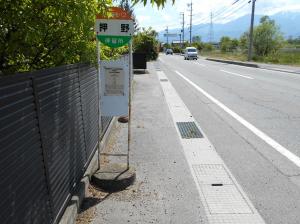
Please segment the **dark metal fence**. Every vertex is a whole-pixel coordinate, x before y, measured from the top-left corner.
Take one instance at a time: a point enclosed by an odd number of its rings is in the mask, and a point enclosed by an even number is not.
[[[82,64],[77,64],[29,73],[16,75],[0,79],[0,202],[0,224],[38,223],[57,223],[65,208],[73,192],[85,171],[98,145],[100,134],[98,113],[99,103],[97,72],[94,67]],[[105,131],[112,117],[102,117],[102,130]]]

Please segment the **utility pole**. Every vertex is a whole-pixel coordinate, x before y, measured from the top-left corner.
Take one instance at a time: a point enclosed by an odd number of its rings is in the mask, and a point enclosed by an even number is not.
[[[193,5],[192,0],[190,1],[192,2],[187,4],[190,8],[189,12],[190,10],[190,25],[189,23],[190,27],[190,31],[189,29],[190,33],[190,43],[192,43],[192,21],[193,13],[192,15],[193,9]]]
[[[252,59],[253,43],[253,34],[254,20],[255,10],[255,6],[256,0],[252,0],[252,11],[251,18],[250,33],[249,49],[248,52],[248,61],[251,61]]]
[[[185,29],[184,31],[185,27],[185,21],[184,12],[181,13],[182,17],[182,31],[181,29],[182,35],[182,48],[184,44],[184,35]]]
[[[180,43],[182,46],[182,34],[181,33],[179,35],[180,39]]]
[[[166,31],[167,44],[169,44],[168,36],[169,38],[168,31],[168,25],[165,31]]]
[[[213,14],[211,11],[210,16],[210,24],[209,37],[209,41],[212,45],[214,37],[213,24]]]

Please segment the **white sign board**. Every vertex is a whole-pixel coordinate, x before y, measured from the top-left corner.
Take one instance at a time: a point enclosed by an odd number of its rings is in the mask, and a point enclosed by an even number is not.
[[[167,33],[169,34],[164,34],[164,37],[175,37],[179,36],[179,34],[175,34]]]
[[[96,34],[99,36],[132,36],[134,32],[134,24],[132,20],[128,20],[110,19],[97,19],[96,22],[96,28],[95,26]]]
[[[129,95],[128,91],[129,81],[129,68],[127,60],[125,58],[115,61],[100,61],[100,78],[101,82],[100,95],[100,100],[101,116],[128,116],[128,105]]]

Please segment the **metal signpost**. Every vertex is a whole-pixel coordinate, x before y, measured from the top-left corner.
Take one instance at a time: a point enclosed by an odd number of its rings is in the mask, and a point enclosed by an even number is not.
[[[100,15],[96,15],[96,27],[95,27],[97,42],[97,46],[99,79],[101,114],[108,116],[128,116],[128,141],[127,164],[127,169],[129,169],[129,156],[130,150],[131,128],[131,94],[132,72],[132,36],[134,32],[134,24],[130,15],[123,9],[116,7],[111,7],[110,12],[112,16],[108,18]],[[99,41],[103,44],[112,48],[116,48],[128,45],[129,49],[129,58],[124,57],[121,59],[113,61],[100,61],[100,46]]]

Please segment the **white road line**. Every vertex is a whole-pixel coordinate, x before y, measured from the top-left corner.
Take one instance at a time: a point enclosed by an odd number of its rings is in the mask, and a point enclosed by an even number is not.
[[[166,62],[161,58],[159,58],[160,61],[164,63]]]
[[[272,75],[275,73],[278,73],[282,75],[290,75],[300,78],[300,75],[295,73],[294,74],[295,70],[284,71],[276,70],[272,70],[264,68],[259,68],[243,66],[238,65],[230,64],[230,66],[237,67],[241,69],[246,69],[254,71],[257,70],[255,71],[260,70],[260,71],[264,71],[268,72],[263,74]]]
[[[202,89],[197,85],[189,79],[184,76],[184,75],[177,71],[175,71],[178,75],[190,84],[209,99],[221,108],[239,122],[243,125],[253,133],[285,157],[292,162],[297,166],[300,167],[300,158],[294,154],[263,132],[250,123],[219,101]]]
[[[173,122],[179,136],[184,154],[199,193],[200,199],[204,208],[206,215],[209,224],[245,224],[266,224],[250,200],[228,168],[222,159],[217,153],[215,149],[182,100],[175,89],[170,82],[160,82],[164,95],[165,99],[172,117]],[[201,138],[184,138],[179,129],[179,124],[192,123],[197,127],[204,136]],[[166,79],[168,78],[162,71],[158,71],[157,73],[159,80]],[[214,186],[214,184],[219,184],[219,187]],[[200,223],[195,221],[192,223]]]
[[[206,65],[196,62],[193,62],[196,64],[203,67],[206,67]]]
[[[255,79],[253,78],[248,76],[242,75],[235,73],[224,70],[219,70],[225,73],[237,76],[249,79]]]

